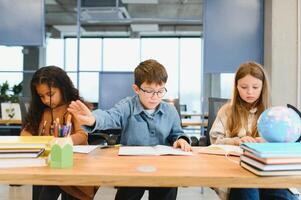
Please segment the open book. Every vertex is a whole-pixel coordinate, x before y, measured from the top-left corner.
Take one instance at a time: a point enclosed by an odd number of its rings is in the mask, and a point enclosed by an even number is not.
[[[43,148],[39,149],[0,149],[0,162],[2,158],[35,158],[39,157],[43,152],[44,154],[45,149]]]
[[[87,154],[91,152],[95,149],[99,147],[101,148],[103,146],[99,145],[73,145],[73,152],[76,153],[82,153]]]
[[[169,146],[161,145],[158,145],[154,146],[122,146],[119,148],[119,152],[118,155],[160,155],[193,155],[192,152],[187,152],[180,150],[182,149],[177,149]]]
[[[243,154],[243,150],[238,146],[232,145],[212,144],[212,145],[205,147],[201,147],[198,152],[201,153],[206,154],[223,155],[228,155],[239,156]]]

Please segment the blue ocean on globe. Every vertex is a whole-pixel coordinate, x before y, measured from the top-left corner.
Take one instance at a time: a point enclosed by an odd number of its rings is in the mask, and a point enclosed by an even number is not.
[[[261,137],[262,137],[268,142],[294,142],[300,137],[301,131],[301,120],[299,116],[293,109],[286,107],[279,106],[275,106],[268,109],[263,112],[260,116],[257,122],[258,131]]]

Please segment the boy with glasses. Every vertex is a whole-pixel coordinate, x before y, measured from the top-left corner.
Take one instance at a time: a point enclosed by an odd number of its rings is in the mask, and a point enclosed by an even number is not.
[[[162,98],[167,92],[165,86],[168,76],[164,67],[155,60],[146,60],[138,65],[134,71],[135,81],[133,85],[133,89],[137,95],[132,97],[128,97],[122,100],[112,108],[106,111],[98,109],[92,112],[80,101],[72,102],[69,107],[68,111],[70,111],[81,124],[85,125],[84,128],[89,132],[99,129],[103,130],[107,129],[118,128],[122,128],[121,139],[121,145],[134,146],[144,146],[167,145],[171,145],[176,148],[180,148],[185,151],[191,151],[190,140],[184,133],[181,127],[180,119],[175,107],[165,102],[162,102]],[[138,200],[142,198],[145,190],[149,190],[149,200],[175,200],[177,195],[177,188],[164,188],[154,187],[150,188],[138,187],[120,187],[117,192],[114,200]]]

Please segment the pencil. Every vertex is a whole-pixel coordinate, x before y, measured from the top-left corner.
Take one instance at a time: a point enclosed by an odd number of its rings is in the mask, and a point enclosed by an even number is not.
[[[60,122],[59,118],[56,119],[57,125],[57,137],[60,137]]]
[[[71,133],[71,126],[72,128],[71,119],[72,118],[71,114],[68,114],[66,122],[67,133],[67,137],[69,137]]]
[[[71,114],[68,114],[66,122],[66,126],[67,125],[71,124],[71,118],[72,118]]]
[[[42,135],[43,136],[45,132],[45,128],[47,123],[46,119],[43,124],[42,130],[41,131],[39,135],[40,137]]]

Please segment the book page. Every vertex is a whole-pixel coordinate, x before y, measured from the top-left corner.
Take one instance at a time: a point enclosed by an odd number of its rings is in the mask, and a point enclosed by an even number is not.
[[[119,148],[119,152],[118,155],[159,155],[158,153],[153,147],[149,146],[122,146]]]
[[[73,148],[73,152],[76,153],[84,153],[88,154],[89,153],[95,149],[101,146],[97,145],[74,145]]]
[[[192,152],[187,152],[181,150],[181,149],[170,147],[172,146],[158,145],[154,147],[158,153],[158,154],[163,155],[193,155]]]
[[[239,156],[243,154],[243,150],[238,146],[232,145],[226,145],[212,144],[212,145],[205,147],[201,147],[199,151],[199,153],[209,154],[220,155],[228,155]]]
[[[158,145],[153,147],[151,146],[121,146],[119,149],[119,154],[117,155],[193,155],[192,152],[186,152],[179,149],[174,148],[169,146],[162,145]]]

